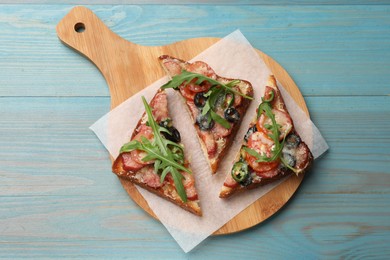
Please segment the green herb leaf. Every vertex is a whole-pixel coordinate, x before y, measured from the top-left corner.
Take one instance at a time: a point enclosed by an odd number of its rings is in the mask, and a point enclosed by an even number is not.
[[[223,118],[212,110],[210,110],[210,115],[213,120],[217,123],[218,123],[222,126],[227,129],[230,129],[231,127],[230,123],[225,119]]]
[[[192,80],[196,79],[196,83],[195,84],[199,85],[203,82],[205,81],[209,82],[212,86],[219,86],[238,95],[242,96],[245,98],[252,100],[253,98],[233,89],[232,88],[232,87],[240,82],[240,80],[234,80],[226,84],[224,84],[218,81],[201,74],[191,72],[184,70],[179,74],[174,76],[173,75],[172,79],[161,87],[163,89],[172,88],[177,89],[180,85],[184,83],[187,84],[191,82]]]
[[[148,118],[147,124],[152,128],[154,136],[153,142],[144,137],[141,137],[141,141],[134,140],[124,144],[120,150],[120,153],[133,151],[134,150],[139,150],[145,152],[146,156],[141,160],[146,161],[150,161],[154,160],[154,171],[157,172],[161,171],[160,183],[161,181],[162,183],[169,172],[174,180],[176,190],[183,202],[187,201],[186,193],[182,181],[183,177],[180,171],[191,173],[191,171],[183,165],[184,161],[184,154],[182,145],[173,142],[164,138],[162,132],[169,132],[166,128],[159,126],[153,117],[151,109],[143,96],[142,98]]]

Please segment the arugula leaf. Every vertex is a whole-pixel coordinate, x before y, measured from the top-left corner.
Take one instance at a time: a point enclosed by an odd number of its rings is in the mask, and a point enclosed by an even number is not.
[[[153,142],[144,137],[141,137],[141,141],[135,140],[129,142],[123,145],[120,150],[120,153],[138,150],[145,152],[146,156],[141,160],[146,161],[150,161],[154,160],[154,171],[158,173],[161,171],[160,182],[163,182],[167,174],[170,173],[173,179],[178,194],[183,202],[187,202],[187,196],[182,182],[183,176],[178,170],[191,173],[191,171],[183,165],[184,161],[184,154],[182,145],[173,142],[164,138],[161,132],[169,132],[166,128],[159,126],[153,117],[151,109],[144,97],[141,98],[145,107],[145,110],[148,116],[148,125],[152,128],[154,136]]]
[[[240,82],[239,80],[234,80],[226,84],[224,84],[218,81],[201,74],[191,72],[184,70],[179,74],[174,76],[173,75],[172,79],[161,87],[163,89],[172,88],[176,89],[182,84],[185,82],[185,86],[186,85],[196,78],[195,84],[199,85],[203,82],[205,81],[209,82],[212,86],[219,86],[229,91],[248,99],[252,100],[253,98],[233,89],[232,88],[232,87]]]
[[[230,130],[231,126],[228,121],[216,113],[212,110],[210,110],[210,116],[214,121],[218,123],[223,127]]]

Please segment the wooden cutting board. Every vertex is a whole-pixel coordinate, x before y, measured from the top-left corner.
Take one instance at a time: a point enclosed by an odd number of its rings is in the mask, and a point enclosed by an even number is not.
[[[80,6],[72,9],[57,25],[57,33],[62,42],[89,58],[97,67],[103,75],[107,82],[111,97],[111,110],[131,96],[165,75],[157,60],[160,55],[165,54],[171,55],[185,60],[189,60],[219,40],[218,38],[198,38],[190,39],[163,46],[141,46],[125,40],[114,33],[89,9]],[[262,197],[239,214],[214,233],[216,235],[232,233],[246,229],[260,223],[278,211],[292,196],[302,181],[303,175],[299,177],[293,176]],[[308,114],[307,108],[300,91],[286,71],[277,63],[276,61],[257,49],[259,59],[263,59],[276,77],[291,95],[300,107]],[[152,216],[157,218],[144,199],[131,182],[120,179],[123,186],[131,198],[141,207]]]

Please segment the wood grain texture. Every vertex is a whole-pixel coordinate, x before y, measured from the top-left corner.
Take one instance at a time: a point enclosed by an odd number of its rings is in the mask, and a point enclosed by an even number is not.
[[[157,5],[125,6],[111,6],[89,6],[113,32],[134,43],[147,46],[161,46],[190,38],[207,37],[223,37],[239,28],[255,48],[259,49],[271,56],[291,74],[304,96],[389,95],[390,74],[386,72],[390,66],[390,56],[388,49],[390,42],[389,16],[390,6],[386,5],[378,6],[261,6],[211,6],[207,5],[185,6]],[[78,54],[59,43],[55,28],[56,24],[68,13],[73,6],[63,5],[45,5],[41,8],[33,5],[2,5],[0,48],[0,66],[4,76],[0,78],[0,96],[18,96],[22,94],[26,96],[89,96],[93,88],[93,96],[108,96],[109,92],[99,71],[91,69],[89,61],[80,58]],[[40,55],[45,58],[36,58]]]
[[[62,42],[89,58],[97,67],[103,75],[107,82],[111,97],[111,108],[114,108],[133,95],[165,75],[157,59],[161,55],[166,54],[186,60],[189,60],[219,40],[218,38],[199,38],[189,39],[163,46],[150,47],[135,44],[124,39],[115,34],[88,8],[79,6],[72,9],[57,25],[57,33]],[[251,205],[215,232],[214,234],[228,234],[244,230],[260,223],[274,214],[287,203],[296,190],[303,179],[303,175],[290,178]],[[303,98],[298,88],[285,70],[268,56],[260,51],[258,51],[259,58],[263,59],[272,72],[283,85],[300,107],[309,114]],[[132,199],[149,214],[157,218],[153,211],[134,185],[128,180],[120,179],[124,188]]]
[[[275,58],[291,75],[304,95],[312,119],[321,130],[330,146],[329,152],[315,163],[313,170],[305,178],[299,190],[283,210],[263,223],[248,230],[232,235],[211,237],[190,253],[184,254],[162,225],[151,218],[130,199],[115,176],[109,173],[111,164],[107,159],[107,153],[88,127],[110,109],[109,93],[104,79],[91,63],[60,43],[56,35],[55,26],[73,6],[57,4],[41,5],[0,5],[0,258],[9,259],[29,258],[34,259],[54,258],[99,259],[233,259],[241,258],[254,259],[386,259],[390,253],[388,245],[390,240],[390,170],[389,120],[390,116],[389,75],[390,59],[389,6],[356,5],[347,2],[343,5],[325,6],[311,5],[299,6],[239,5],[230,6],[190,5],[90,6],[114,32],[128,40],[143,45],[163,45],[193,37],[221,37],[239,28],[255,47]]]
[[[201,0],[197,1],[193,0],[166,0],[163,4],[182,5],[191,5],[195,4],[210,5],[252,5],[250,6],[259,5],[327,5],[376,5],[389,4],[390,2],[387,0],[380,0],[368,1],[360,0],[356,1],[346,0],[323,0],[319,1],[309,0],[296,0],[292,1],[284,0],[275,0],[271,2],[264,0],[243,0],[239,1],[229,0],[212,0],[214,1]],[[111,1],[107,0],[95,0],[92,4],[99,5],[97,4],[114,5],[134,5],[157,4],[162,4],[161,0],[115,0]],[[52,0],[2,0],[2,3],[7,4],[58,4],[58,1]],[[87,5],[92,3],[88,0],[62,0],[61,3],[63,4],[80,5]]]
[[[51,257],[130,258],[134,256],[150,258],[159,257],[164,259],[183,258],[184,254],[162,226],[145,213],[126,195],[115,175],[109,174],[111,166],[105,150],[87,128],[97,117],[105,112],[111,101],[105,97],[94,98],[20,97],[0,98],[1,123],[0,128],[0,199],[0,242],[0,256],[10,258],[14,256],[38,258]],[[332,150],[314,165],[313,169],[305,178],[295,197],[276,216],[249,230],[232,235],[209,238],[186,257],[197,259],[212,258],[236,258],[244,255],[250,258],[265,257],[286,258],[295,257],[317,258],[383,256],[390,253],[386,244],[390,235],[389,210],[390,192],[388,185],[390,153],[388,133],[390,109],[389,105],[390,97],[306,97],[312,115],[318,123]],[[362,115],[370,120],[370,124],[379,125],[375,137],[360,119]],[[339,112],[340,103],[344,108],[359,107],[350,111]],[[361,129],[361,135],[344,129]],[[149,248],[147,252],[141,253],[143,247]],[[252,246],[261,243],[261,248]]]

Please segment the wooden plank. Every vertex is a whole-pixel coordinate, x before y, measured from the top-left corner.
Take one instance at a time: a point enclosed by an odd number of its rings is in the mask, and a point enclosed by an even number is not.
[[[6,212],[0,222],[2,228],[0,248],[0,256],[5,258],[24,257],[40,258],[49,257],[70,257],[129,258],[142,256],[148,259],[157,257],[161,259],[184,257],[184,253],[178,247],[172,238],[167,238],[167,231],[153,219],[146,219],[144,214],[134,209],[123,209],[126,205],[125,201],[112,197],[108,198],[99,196],[95,198],[69,198],[50,196],[5,199]],[[210,238],[187,256],[202,260],[206,257],[234,259],[243,255],[249,258],[288,258],[289,256],[319,258],[336,257],[365,257],[369,255],[376,258],[384,257],[390,252],[386,244],[389,234],[388,217],[390,213],[388,207],[389,195],[375,194],[362,196],[353,194],[335,195],[301,195],[276,217],[269,220],[266,225],[258,226],[250,230],[229,236],[221,236]]]
[[[372,1],[362,0],[353,1],[349,0],[323,0],[319,1],[311,0],[296,0],[292,1],[284,0],[276,0],[272,2],[264,0],[242,0],[238,1],[230,0],[212,0],[214,1],[201,0],[197,1],[193,0],[168,0],[164,2],[165,4],[184,5],[192,4],[213,5],[293,5],[291,6],[298,5],[377,5],[390,4],[389,0],[374,0]],[[93,5],[118,5],[118,4],[122,5],[129,4],[133,5],[154,4],[161,4],[162,0],[116,0],[112,1],[106,0],[97,0],[93,1]],[[59,4],[59,1],[51,0],[2,0],[2,3],[7,4]],[[91,4],[91,1],[85,0],[81,0],[77,1],[73,0],[62,0],[60,4],[83,5],[87,5]]]
[[[390,123],[387,119],[390,113],[390,97],[310,97],[306,99],[314,120],[323,132],[331,148],[323,158],[317,161],[293,200],[280,212],[265,223],[243,232],[229,236],[210,238],[188,255],[184,255],[162,225],[150,217],[128,198],[117,179],[110,171],[110,163],[102,146],[87,127],[109,109],[109,98],[7,97],[0,98],[0,174],[1,178],[0,187],[0,258],[30,257],[37,258],[54,257],[113,258],[142,256],[148,258],[176,258],[189,257],[202,260],[206,257],[230,259],[245,256],[249,258],[286,258],[291,256],[321,258],[338,257],[382,257],[389,254],[387,242],[390,236],[389,209],[390,194],[388,165],[390,153],[388,130]],[[375,126],[375,134],[359,120],[362,116]],[[359,129],[359,132],[346,130],[348,129]]]
[[[387,48],[390,44],[389,21],[390,6],[229,6],[211,6],[207,5],[193,6],[161,5],[119,6],[90,6],[110,28],[124,38],[142,45],[162,45],[194,37],[222,37],[239,28],[255,47],[262,50],[281,64],[293,78],[305,96],[326,95],[388,95],[388,84],[390,76],[386,69],[390,67],[390,53]],[[93,65],[59,43],[55,33],[54,26],[72,7],[67,5],[47,5],[43,7],[38,5],[4,5],[0,10],[2,25],[0,29],[1,66],[3,72],[0,76],[0,96],[109,96],[105,81]],[[156,12],[164,15],[155,16]],[[189,18],[196,16],[196,20]]]
[[[108,91],[104,80],[92,65],[59,43],[54,31],[55,24],[70,10],[71,6],[57,4],[45,5],[2,5],[0,9],[0,87],[0,258],[84,258],[207,259],[235,259],[244,257],[249,259],[292,258],[318,259],[341,258],[366,258],[385,259],[390,253],[388,245],[390,239],[389,206],[389,105],[389,6],[357,6],[343,0],[349,6],[272,6],[147,6],[90,6],[114,31],[127,39],[146,45],[161,45],[192,37],[222,37],[239,27],[255,47],[261,49],[281,63],[293,77],[303,93],[314,121],[322,131],[330,146],[330,150],[314,167],[291,202],[278,214],[265,223],[238,234],[210,238],[189,254],[184,254],[162,225],[151,218],[129,199],[116,178],[111,174],[106,152],[87,127],[109,109]],[[189,19],[191,13],[196,15],[197,19]],[[388,3],[388,1],[372,1],[376,3]],[[319,3],[336,3],[331,0]]]

